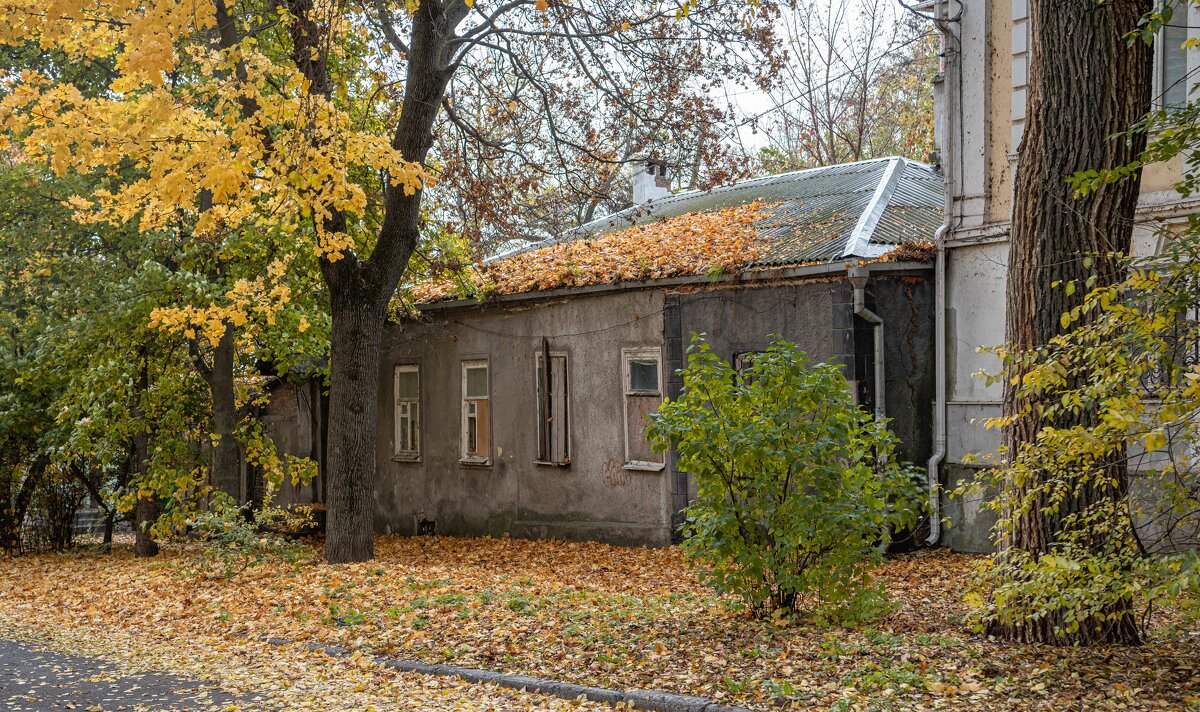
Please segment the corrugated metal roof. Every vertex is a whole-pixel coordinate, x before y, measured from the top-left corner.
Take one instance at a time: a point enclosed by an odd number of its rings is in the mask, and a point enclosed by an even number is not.
[[[933,166],[897,157],[822,167],[751,180],[712,190],[681,193],[593,221],[561,237],[560,242],[622,230],[637,225],[687,214],[733,207],[761,200],[768,208],[768,216],[758,224],[759,233],[771,242],[764,259],[757,263],[763,266],[834,260],[847,257],[876,258],[898,244],[931,239],[943,219],[943,180]],[[889,180],[889,167],[900,173]],[[853,234],[861,222],[860,234]],[[548,243],[536,243],[532,250]]]

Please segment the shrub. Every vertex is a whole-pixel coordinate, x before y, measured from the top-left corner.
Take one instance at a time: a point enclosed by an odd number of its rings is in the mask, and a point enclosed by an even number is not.
[[[679,468],[694,476],[699,493],[687,511],[684,548],[688,556],[700,565],[702,579],[719,591],[738,594],[756,616],[808,606],[820,619],[855,622],[880,612],[884,598],[870,580],[870,567],[880,561],[891,531],[914,524],[923,501],[910,469],[891,461],[895,440],[885,427],[856,405],[839,366],[813,363],[794,345],[780,340],[753,359],[749,368],[739,375],[698,337],[692,337],[680,398],[666,402],[652,418],[648,433],[658,449],[677,448]]]
[[[278,521],[283,518],[292,519],[294,515],[281,516],[277,510],[267,508],[249,518],[230,496],[223,492],[215,492],[210,509],[197,515],[190,523],[191,536],[199,542],[182,562],[187,573],[206,578],[230,579],[251,567],[270,562],[298,563],[305,554],[304,545],[285,536],[281,536],[263,531],[265,521]]]

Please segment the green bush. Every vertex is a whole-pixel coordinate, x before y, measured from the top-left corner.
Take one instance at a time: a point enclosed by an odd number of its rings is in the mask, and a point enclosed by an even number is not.
[[[230,579],[249,568],[263,563],[278,562],[298,564],[305,554],[305,547],[299,542],[264,531],[266,523],[279,521],[291,518],[274,509],[266,508],[249,520],[232,498],[224,492],[215,492],[209,510],[199,514],[190,523],[190,534],[198,543],[183,560],[183,568],[190,574],[205,578]]]
[[[870,568],[881,560],[890,532],[914,524],[923,501],[910,469],[891,461],[895,440],[888,430],[855,404],[839,366],[813,363],[794,345],[781,340],[754,357],[749,368],[739,375],[698,337],[692,339],[680,398],[665,403],[651,419],[649,434],[657,449],[677,448],[679,468],[693,475],[700,491],[686,513],[684,550],[700,567],[702,578],[719,592],[739,594],[755,615],[806,608],[823,620],[855,623],[883,610],[882,591],[871,583]]]

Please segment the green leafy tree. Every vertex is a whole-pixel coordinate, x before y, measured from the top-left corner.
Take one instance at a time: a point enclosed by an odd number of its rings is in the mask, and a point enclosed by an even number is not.
[[[739,375],[702,340],[694,336],[680,398],[666,402],[652,418],[649,433],[658,449],[676,448],[679,468],[694,476],[699,492],[686,514],[684,550],[701,567],[702,577],[718,591],[738,594],[757,616],[809,606],[822,618],[848,621],[861,620],[881,611],[882,592],[871,584],[870,567],[880,562],[891,531],[913,524],[919,513],[920,494],[909,470],[893,461],[894,436],[855,403],[839,366],[826,363],[814,364],[792,343],[777,341]]]

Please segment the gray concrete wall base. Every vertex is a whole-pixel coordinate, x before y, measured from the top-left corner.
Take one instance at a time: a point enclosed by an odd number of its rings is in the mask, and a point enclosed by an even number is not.
[[[949,519],[949,524],[943,526],[940,543],[956,552],[967,553],[990,553],[995,550],[991,540],[991,531],[997,519],[997,513],[983,506],[990,493],[983,493],[962,497],[951,497],[950,492],[973,479],[981,468],[957,463],[945,463],[942,468],[941,476],[943,491],[941,498],[943,519]]]

